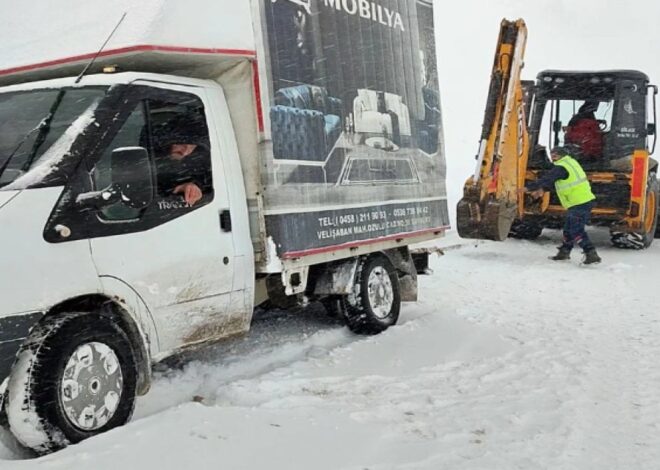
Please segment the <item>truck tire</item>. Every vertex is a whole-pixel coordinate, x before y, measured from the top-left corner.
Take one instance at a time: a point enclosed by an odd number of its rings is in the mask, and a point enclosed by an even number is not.
[[[513,223],[510,231],[508,235],[510,238],[521,239],[533,240],[539,237],[543,231],[543,227],[535,223],[531,222],[526,222],[517,220],[513,222]]]
[[[401,304],[399,280],[396,271],[389,260],[380,254],[360,259],[353,288],[353,293],[348,295],[345,302],[345,309],[344,313],[348,327],[356,334],[372,335],[380,333],[395,324],[398,320]]]
[[[35,328],[20,350],[9,379],[6,412],[10,430],[21,444],[41,454],[57,450],[124,424],[131,418],[135,404],[137,375],[135,355],[130,341],[125,333],[111,318],[94,313],[64,313],[45,320]]]
[[[612,230],[610,234],[612,244],[617,248],[641,250],[649,247],[657,236],[658,228],[658,204],[660,187],[655,173],[651,173],[648,178],[646,200],[646,207],[643,224],[643,228],[638,231],[632,232],[623,232]]]

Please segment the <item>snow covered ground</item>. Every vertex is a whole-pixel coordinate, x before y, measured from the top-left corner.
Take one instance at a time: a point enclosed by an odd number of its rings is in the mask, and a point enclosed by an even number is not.
[[[139,401],[135,418],[131,424],[46,457],[34,460],[8,446],[0,448],[0,469],[210,469],[496,469],[653,469],[660,460],[660,366],[660,314],[657,307],[657,274],[660,263],[660,243],[643,253],[609,249],[606,232],[594,231],[604,263],[596,267],[580,267],[578,252],[570,263],[555,263],[546,259],[560,239],[557,232],[546,232],[537,243],[510,240],[502,243],[460,241],[452,236],[442,241],[445,246],[460,244],[432,262],[435,275],[421,279],[421,302],[404,306],[400,324],[377,337],[356,337],[314,305],[300,313],[266,312],[258,316],[250,336],[208,348],[160,371],[151,393]]]

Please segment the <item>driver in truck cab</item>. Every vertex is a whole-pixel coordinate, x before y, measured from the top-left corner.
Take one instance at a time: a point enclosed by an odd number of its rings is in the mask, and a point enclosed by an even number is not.
[[[190,207],[194,206],[207,194],[211,192],[212,185],[211,181],[210,160],[207,132],[203,121],[189,116],[183,116],[177,118],[163,127],[156,137],[156,161],[158,194],[162,197],[181,196]]]

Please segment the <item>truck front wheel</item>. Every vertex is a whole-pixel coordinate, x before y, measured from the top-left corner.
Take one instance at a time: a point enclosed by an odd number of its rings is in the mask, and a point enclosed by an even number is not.
[[[396,323],[398,319],[401,305],[400,289],[398,276],[395,269],[387,258],[381,255],[377,255],[360,260],[353,289],[353,293],[347,296],[344,313],[346,318],[347,324],[352,331],[358,334],[378,334]]]
[[[124,424],[130,419],[134,408],[136,393],[137,370],[134,352],[130,341],[124,332],[111,318],[93,313],[66,313],[46,319],[35,328],[19,352],[9,380],[6,411],[10,430],[23,445],[40,453],[53,451]]]

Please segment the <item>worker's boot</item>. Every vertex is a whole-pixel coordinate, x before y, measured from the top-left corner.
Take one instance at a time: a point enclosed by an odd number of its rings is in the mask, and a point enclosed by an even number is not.
[[[583,264],[587,265],[600,263],[602,261],[601,259],[594,248],[591,249],[585,252],[585,257],[583,261]]]
[[[569,260],[570,258],[570,254],[571,250],[563,246],[560,246],[556,255],[548,258],[554,261],[560,261]]]

